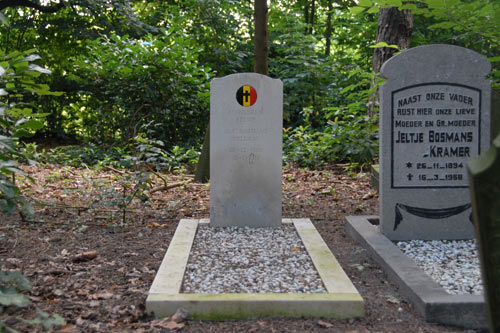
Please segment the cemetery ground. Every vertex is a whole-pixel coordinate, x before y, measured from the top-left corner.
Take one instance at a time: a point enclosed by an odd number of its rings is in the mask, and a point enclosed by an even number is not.
[[[144,313],[146,296],[180,218],[209,218],[209,186],[204,184],[193,183],[191,175],[178,173],[164,174],[153,174],[150,190],[136,192],[135,198],[129,205],[124,198],[130,193],[132,173],[111,168],[99,170],[49,166],[24,166],[25,173],[34,179],[34,183],[18,179],[25,193],[37,202],[35,216],[31,219],[22,219],[19,214],[9,217],[0,214],[0,264],[2,270],[20,270],[34,285],[27,295],[34,305],[23,309],[7,308],[0,316],[10,326],[21,331],[34,331],[16,318],[29,318],[35,315],[35,308],[61,315],[66,321],[66,325],[54,331],[69,332],[164,332],[171,330],[206,332],[338,331],[347,332],[458,332],[463,330],[426,323],[420,318],[412,307],[400,294],[396,287],[387,280],[379,266],[370,259],[366,251],[346,235],[344,228],[344,215],[378,215],[378,194],[370,187],[368,170],[354,171],[345,170],[345,165],[334,165],[322,170],[310,171],[292,167],[283,169],[283,216],[290,218],[310,218],[325,241],[364,299],[365,305],[365,317],[352,319],[268,318],[236,321],[210,321],[157,319]]]

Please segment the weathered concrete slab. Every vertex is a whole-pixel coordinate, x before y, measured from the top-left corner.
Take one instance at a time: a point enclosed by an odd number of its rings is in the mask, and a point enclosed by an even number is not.
[[[214,79],[211,83],[210,116],[210,170],[211,174],[210,201],[211,225],[218,226],[278,227],[281,221],[282,122],[283,85],[280,80],[254,73],[242,73]]]
[[[426,321],[436,323],[474,329],[483,329],[488,327],[484,295],[450,295],[437,283],[400,250],[370,222],[378,222],[379,216],[347,216],[345,220],[345,229],[347,234],[359,243],[382,268],[390,281],[397,285],[402,295],[407,297],[419,314],[423,316]]]
[[[154,280],[149,292],[154,294],[157,293],[177,293],[181,288],[183,279],[184,271],[188,261],[191,248],[197,230],[198,220],[190,220],[184,219],[180,221],[175,233]]]
[[[327,290],[327,293],[309,294],[288,294],[284,293],[262,294],[185,294],[180,292],[181,288],[177,281],[182,280],[187,261],[184,257],[186,249],[190,249],[194,238],[191,234],[194,227],[201,223],[206,223],[206,220],[182,220],[175,234],[147,297],[146,304],[146,311],[160,317],[170,316],[180,307],[186,308],[190,318],[213,320],[258,318],[259,317],[314,317],[339,318],[359,317],[364,315],[364,307],[362,298],[336,260],[309,219],[283,219],[283,223],[293,223],[307,250]],[[174,242],[175,239],[183,240],[192,239],[188,245],[183,242]]]

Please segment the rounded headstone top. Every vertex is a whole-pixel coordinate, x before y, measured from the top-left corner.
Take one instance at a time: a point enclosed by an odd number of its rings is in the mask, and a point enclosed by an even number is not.
[[[231,74],[221,77],[217,77],[212,80],[234,80],[236,81],[241,80],[245,80],[249,78],[252,78],[257,80],[278,81],[282,81],[278,79],[274,79],[266,75],[258,73],[252,72],[246,72],[242,73],[237,73]]]
[[[395,80],[407,82],[431,81],[442,82],[477,80],[484,80],[491,70],[491,65],[485,57],[474,51],[458,46],[442,44],[434,44],[411,48],[391,58],[384,63],[381,69],[382,76],[390,80]]]

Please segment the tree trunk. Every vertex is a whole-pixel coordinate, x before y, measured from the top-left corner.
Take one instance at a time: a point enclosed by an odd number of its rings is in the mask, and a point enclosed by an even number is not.
[[[304,3],[304,16],[306,27],[304,33],[305,34],[309,33],[308,32],[308,27],[310,22],[309,21],[309,0],[305,0]]]
[[[204,139],[203,147],[200,155],[196,170],[194,181],[200,183],[207,183],[210,178],[210,124],[208,124]]]
[[[401,51],[410,47],[411,38],[414,26],[414,20],[413,15],[410,10],[404,10],[400,11],[396,6],[391,8],[383,8],[379,10],[378,28],[376,42],[385,42],[390,45],[397,45]],[[383,63],[390,58],[398,50],[391,48],[384,47],[382,48],[375,48],[372,64],[374,72],[380,72],[380,69]]]
[[[312,34],[315,15],[315,0],[305,0],[304,5],[304,17],[306,26],[305,30],[305,34]]]
[[[377,36],[376,39],[376,43],[380,42],[384,42],[390,45],[397,45],[400,50],[408,49],[410,46],[412,33],[414,26],[414,20],[413,15],[410,10],[400,10],[396,7],[390,8],[381,8],[379,12]],[[391,48],[384,47],[380,48],[375,48],[372,63],[372,68],[375,73],[379,73],[382,64],[394,55],[398,50]],[[378,106],[379,102],[378,88],[370,99],[369,105],[367,110],[370,117],[374,115],[375,106]],[[372,80],[371,86],[374,87],[374,80]]]
[[[313,32],[313,28],[315,16],[315,0],[312,0],[311,7],[309,22],[310,23],[309,30],[309,34],[312,34]]]
[[[327,25],[325,33],[325,38],[326,42],[325,49],[325,56],[329,56],[331,52],[330,50],[331,48],[332,25],[332,18],[333,4],[333,0],[328,0],[328,6],[327,21]]]
[[[255,27],[254,44],[254,72],[266,75],[268,74],[268,41],[267,18],[267,13],[268,9],[267,4],[267,0],[255,0],[254,9],[254,23]]]
[[[267,4],[267,0],[255,0],[254,11],[254,29],[255,33],[254,38],[254,72],[266,75],[268,74],[268,41],[267,18],[267,13],[268,9]],[[197,166],[196,170],[195,179],[196,182],[206,183],[210,178],[210,125],[208,125],[205,136],[203,146]]]

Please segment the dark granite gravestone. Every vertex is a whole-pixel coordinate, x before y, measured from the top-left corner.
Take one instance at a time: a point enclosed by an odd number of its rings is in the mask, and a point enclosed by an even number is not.
[[[500,92],[493,90],[491,92],[491,111],[492,109],[491,116],[491,136],[492,138],[496,138],[500,133]]]
[[[475,223],[476,237],[478,241],[479,250],[482,270],[482,274],[491,332],[500,332],[500,134],[494,140],[489,151],[483,154],[478,158],[468,163],[469,180],[472,202],[473,214]]]
[[[475,237],[471,216],[471,208],[465,164],[490,146],[490,84],[486,77],[492,67],[486,58],[475,52],[461,47],[446,45],[428,45],[407,50],[388,60],[381,69],[381,75],[388,79],[380,88],[381,111],[380,132],[380,194],[381,232],[391,240],[420,239],[466,239]]]

